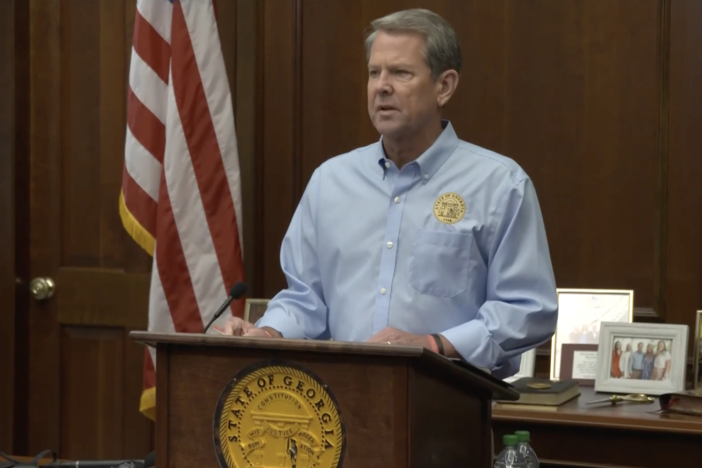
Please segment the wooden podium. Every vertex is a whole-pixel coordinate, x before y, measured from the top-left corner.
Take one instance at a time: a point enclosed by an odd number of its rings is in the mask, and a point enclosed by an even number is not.
[[[157,348],[157,384],[156,459],[158,468],[254,467],[321,468],[423,468],[490,467],[492,462],[491,399],[515,400],[519,396],[509,385],[468,364],[459,364],[420,347],[325,341],[247,338],[191,334],[159,334],[144,332],[130,332],[132,340]]]

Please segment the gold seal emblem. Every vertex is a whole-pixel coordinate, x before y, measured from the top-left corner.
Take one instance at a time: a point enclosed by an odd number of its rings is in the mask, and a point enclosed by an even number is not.
[[[215,447],[220,466],[231,468],[257,467],[266,468],[280,467],[291,468],[336,468],[340,466],[345,450],[345,434],[338,406],[333,396],[319,379],[297,365],[273,363],[265,366],[258,364],[244,370],[230,382],[220,398],[215,412],[214,429]]]
[[[466,206],[464,200],[459,194],[452,192],[441,195],[434,204],[434,215],[439,221],[445,224],[453,224],[462,219],[466,211]]]
[[[540,383],[536,382],[538,383],[531,383],[527,384],[527,387],[535,389],[538,389],[543,390],[548,389],[552,387],[552,385],[548,383]]]

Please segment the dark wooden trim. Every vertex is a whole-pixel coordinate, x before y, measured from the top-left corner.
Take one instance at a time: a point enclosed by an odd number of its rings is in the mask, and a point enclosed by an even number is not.
[[[14,412],[14,453],[27,453],[29,441],[29,307],[30,298],[28,288],[30,277],[30,196],[30,173],[29,169],[30,139],[30,56],[29,27],[30,23],[29,2],[15,1],[15,87],[14,94],[15,104],[14,113],[15,119],[14,130],[15,134],[14,189],[14,240],[15,252],[14,259],[15,281],[15,347],[15,360],[14,387],[15,391]]]
[[[265,62],[263,58],[265,34],[265,11],[264,2],[260,1],[256,3],[256,25],[257,23],[255,54],[255,68],[256,66],[254,117],[255,122],[254,135],[254,185],[253,189],[254,199],[254,223],[253,250],[254,254],[253,279],[254,283],[251,293],[251,297],[263,297],[264,293],[265,272],[264,263],[265,259],[264,214],[265,175],[264,170],[264,93],[265,87],[263,79],[265,68]]]
[[[0,305],[0,357],[0,375],[10,377],[9,382],[13,382],[12,378],[17,370],[14,365],[15,353],[15,248],[15,209],[14,178],[16,155],[16,145],[14,136],[16,124],[15,117],[15,46],[15,1],[0,2],[0,61],[3,65],[0,69],[0,297],[4,299]],[[14,385],[0,386],[0,414],[10,415],[0,419],[0,451],[14,453],[14,419],[13,410],[15,399]]]
[[[634,321],[653,321],[660,320],[661,316],[652,308],[648,307],[634,307]],[[664,277],[662,282],[665,282]]]
[[[666,314],[667,247],[667,238],[668,224],[667,220],[668,178],[669,101],[670,89],[670,24],[671,20],[670,11],[670,0],[660,0],[660,18],[658,50],[658,80],[659,102],[658,149],[658,174],[657,189],[658,199],[655,217],[656,221],[656,239],[654,251],[654,312],[658,319],[665,320]]]
[[[396,468],[405,468],[410,457],[409,451],[411,446],[411,432],[409,429],[408,421],[410,408],[409,402],[411,389],[408,381],[409,368],[405,365],[398,365],[394,367],[394,381],[393,385],[394,397],[394,412],[395,416],[394,425],[394,436]]]
[[[158,458],[157,465],[160,467],[169,467],[168,453],[170,453],[168,428],[169,428],[168,412],[169,406],[169,373],[170,356],[169,345],[165,344],[160,346],[157,350],[156,364],[157,368],[156,375],[156,426],[155,430],[156,434],[156,453]]]
[[[291,197],[292,207],[292,212],[295,211],[304,191],[302,155],[302,120],[303,116],[302,111],[303,102],[302,102],[303,72],[302,62],[303,50],[303,29],[302,0],[295,0],[293,8],[293,30],[294,38],[293,45],[294,49],[292,54],[293,60],[293,116],[292,120],[293,134],[293,159],[292,163],[293,167],[292,177],[293,197]]]

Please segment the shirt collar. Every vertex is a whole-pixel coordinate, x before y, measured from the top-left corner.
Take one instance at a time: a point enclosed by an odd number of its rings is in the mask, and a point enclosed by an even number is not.
[[[435,174],[453,153],[459,144],[459,140],[449,120],[442,120],[443,131],[432,145],[414,161],[408,164],[414,164],[418,167],[425,184]],[[383,138],[382,135],[378,146],[381,158],[377,161],[383,171],[383,178],[385,176],[387,169],[382,143]]]

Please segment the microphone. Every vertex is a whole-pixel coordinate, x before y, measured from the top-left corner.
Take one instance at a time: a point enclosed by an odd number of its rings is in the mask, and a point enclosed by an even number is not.
[[[247,288],[246,284],[242,282],[238,282],[230,289],[228,298],[225,301],[215,313],[212,318],[204,329],[203,333],[206,333],[209,328],[215,320],[219,318],[229,306],[232,301],[238,299],[247,293]]]

